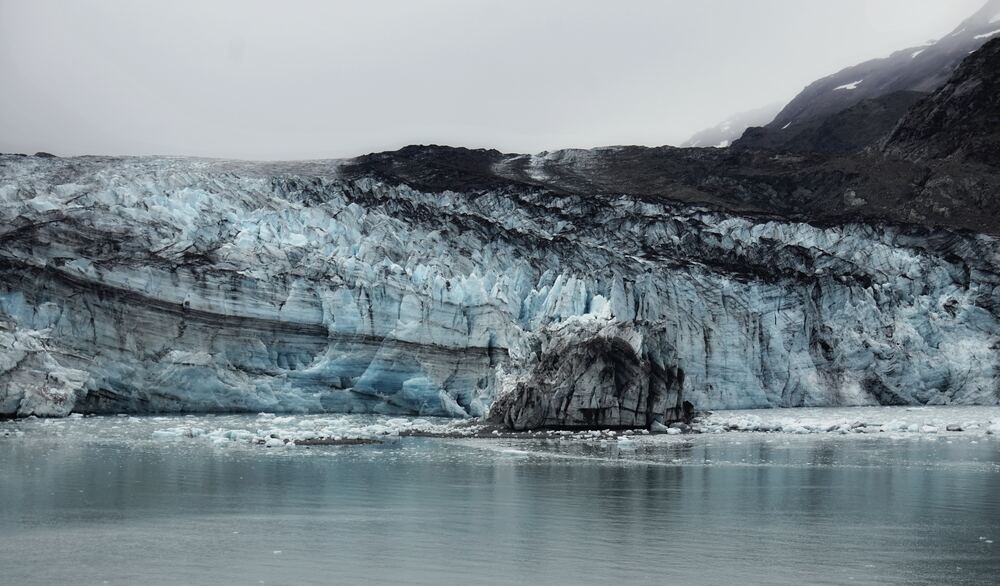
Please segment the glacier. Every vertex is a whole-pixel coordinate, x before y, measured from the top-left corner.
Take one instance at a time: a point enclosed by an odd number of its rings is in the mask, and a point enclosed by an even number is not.
[[[351,168],[350,161],[264,163],[157,157],[50,158],[0,155],[0,416],[178,412],[329,412],[481,417],[493,410],[509,420],[523,390],[544,387],[559,395],[527,415],[529,425],[643,425],[676,417],[683,399],[699,409],[814,406],[1000,404],[1000,242],[996,236],[963,230],[858,220],[820,223],[631,195],[625,189],[567,190],[544,184],[553,176],[565,180],[548,158],[504,158],[490,171],[503,178],[522,166],[534,181],[433,188]],[[586,392],[565,382],[588,381]]]

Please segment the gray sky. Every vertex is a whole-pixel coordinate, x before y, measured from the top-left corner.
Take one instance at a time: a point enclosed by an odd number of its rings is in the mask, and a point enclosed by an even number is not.
[[[258,159],[345,157],[417,143],[449,144],[524,152],[616,144],[676,144],[733,113],[793,97],[805,84],[841,68],[946,34],[981,5],[984,0],[565,0],[359,0],[355,1],[161,0],[0,0],[0,152],[50,151],[59,154],[171,154]]]

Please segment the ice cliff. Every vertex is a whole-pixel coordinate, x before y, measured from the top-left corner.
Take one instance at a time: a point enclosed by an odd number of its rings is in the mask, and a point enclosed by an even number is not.
[[[699,408],[888,404],[995,404],[1000,402],[1000,244],[994,235],[859,221],[824,225],[728,212],[617,193],[583,194],[517,183],[428,191],[337,161],[270,164],[160,158],[45,158],[0,155],[0,412],[7,415],[175,411],[316,411],[483,415],[496,398],[536,377],[593,376],[593,362],[621,363],[607,385],[636,386],[608,404],[604,397],[577,397],[573,413],[553,410],[555,420],[608,410],[603,423],[644,424],[677,408],[677,391]],[[498,161],[498,175],[520,159]],[[658,379],[657,397],[644,396]]]

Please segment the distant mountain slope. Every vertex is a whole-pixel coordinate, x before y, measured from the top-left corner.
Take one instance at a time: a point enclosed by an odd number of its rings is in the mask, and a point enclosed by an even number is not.
[[[684,147],[715,147],[722,148],[728,146],[741,136],[747,128],[752,127],[762,126],[773,120],[782,107],[782,103],[773,103],[762,107],[732,115],[724,121],[713,127],[704,129],[694,134],[686,141],[679,146]]]
[[[891,131],[910,107],[929,94],[915,91],[898,91],[882,96],[863,100],[852,106],[826,117],[807,121],[797,126],[794,132],[789,128],[785,132],[764,127],[749,127],[737,144],[737,148],[746,148],[749,144],[756,148],[779,149],[800,152],[823,152],[834,153],[855,151],[878,140]]]
[[[1000,35],[1000,0],[988,0],[982,8],[963,22],[951,33],[938,41],[898,51],[887,57],[868,61],[842,70],[812,83],[782,109],[770,123],[760,128],[749,129],[734,145],[741,148],[781,148],[793,150],[804,148],[812,150],[841,152],[854,150],[868,144],[860,141],[828,141],[828,136],[818,131],[825,120],[867,100],[883,100],[869,104],[871,116],[864,122],[859,119],[860,111],[854,111],[854,122],[863,125],[871,125],[877,135],[891,130],[897,120],[887,114],[906,110],[898,108],[900,92],[931,92],[942,86],[966,56],[992,38]],[[895,98],[887,101],[881,99],[896,94]]]

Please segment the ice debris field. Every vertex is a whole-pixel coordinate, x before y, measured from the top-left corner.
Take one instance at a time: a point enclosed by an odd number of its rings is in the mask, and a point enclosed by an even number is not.
[[[377,415],[286,415],[262,413],[256,415],[92,416],[73,415],[65,419],[30,418],[0,422],[0,440],[15,438],[63,438],[69,441],[143,441],[158,444],[190,443],[211,446],[255,446],[265,448],[296,448],[319,445],[353,445],[367,443],[390,443],[407,436],[425,436],[446,438],[517,439],[546,439],[588,442],[616,442],[621,447],[677,440],[689,441],[705,435],[750,433],[754,434],[819,435],[830,437],[873,437],[892,438],[963,437],[975,440],[1000,441],[1000,407],[958,406],[954,407],[888,407],[806,408],[721,411],[699,415],[690,425],[678,423],[650,430],[587,430],[577,431],[550,429],[515,434],[479,423],[445,418],[396,417]]]

